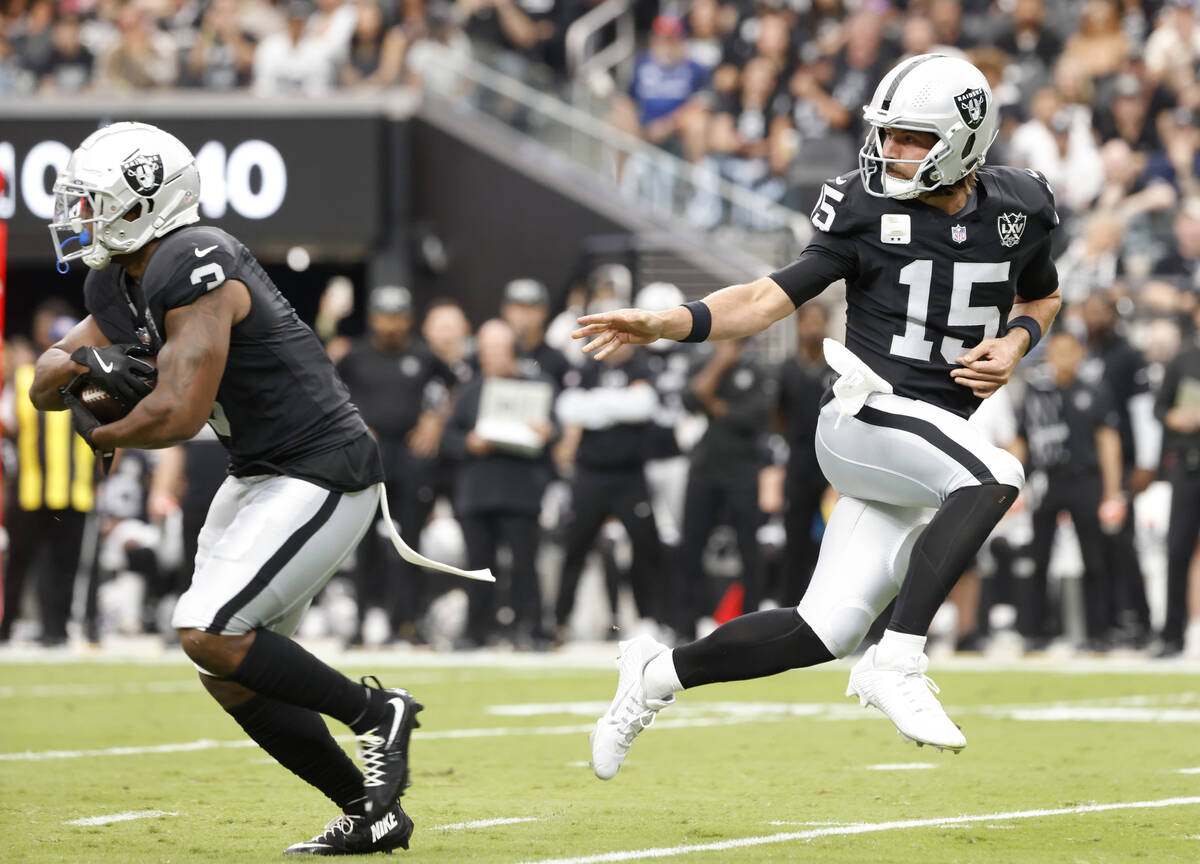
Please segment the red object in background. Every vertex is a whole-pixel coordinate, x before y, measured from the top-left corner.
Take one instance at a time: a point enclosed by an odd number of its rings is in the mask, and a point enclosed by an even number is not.
[[[6,303],[6,266],[7,244],[7,222],[0,218],[0,355],[2,355],[4,347],[4,311]],[[6,186],[6,178],[0,171],[0,197],[4,193]],[[0,589],[3,584],[3,567],[0,563]],[[2,591],[0,591],[0,616],[3,615]],[[2,491],[0,493],[0,515],[2,512]],[[0,468],[0,481],[3,477],[1,466]],[[0,527],[3,523],[1,515],[0,516]]]
[[[719,602],[713,614],[715,622],[720,625],[741,615],[743,610],[744,590],[743,583],[739,580],[732,583]]]

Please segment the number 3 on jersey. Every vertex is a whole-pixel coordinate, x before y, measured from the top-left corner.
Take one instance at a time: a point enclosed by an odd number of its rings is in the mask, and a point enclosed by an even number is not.
[[[995,263],[954,262],[953,269],[951,300],[946,323],[951,328],[974,326],[983,328],[983,339],[995,338],[999,331],[1001,312],[998,306],[975,306],[969,305],[974,284],[1008,282],[1010,261]],[[920,361],[930,361],[934,342],[925,338],[933,271],[933,260],[913,260],[899,272],[899,282],[909,288],[904,334],[892,336],[890,354]],[[945,335],[940,346],[941,357],[949,364],[955,364],[965,349],[963,340]]]

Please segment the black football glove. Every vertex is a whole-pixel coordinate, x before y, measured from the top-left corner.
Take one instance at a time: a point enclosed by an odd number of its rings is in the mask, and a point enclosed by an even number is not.
[[[69,357],[73,362],[87,367],[90,380],[118,399],[127,408],[131,408],[154,389],[146,382],[157,377],[157,369],[138,358],[152,355],[150,351],[140,344],[126,343],[100,347],[84,346],[77,349]]]
[[[59,388],[59,392],[64,403],[71,412],[73,428],[95,452],[96,449],[92,437],[94,430],[103,424],[94,415],[79,399],[72,391],[75,381],[68,387]],[[114,456],[114,451],[100,453],[104,475],[108,475]]]

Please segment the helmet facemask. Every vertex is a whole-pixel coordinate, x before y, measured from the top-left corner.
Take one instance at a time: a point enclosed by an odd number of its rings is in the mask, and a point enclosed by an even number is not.
[[[912,125],[884,127],[871,124],[859,154],[859,166],[863,174],[865,190],[872,195],[902,200],[913,198],[932,191],[944,185],[941,161],[950,151],[948,142],[937,129]],[[896,159],[883,157],[882,133],[883,128],[898,128],[936,135],[938,139],[922,159]],[[892,165],[913,165],[915,169],[911,179],[906,180],[889,174],[887,170]]]

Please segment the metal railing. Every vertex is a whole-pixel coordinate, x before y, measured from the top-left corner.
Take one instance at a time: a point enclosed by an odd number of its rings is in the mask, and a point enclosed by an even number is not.
[[[719,173],[713,160],[693,164],[624,132],[604,120],[526,82],[440,46],[431,46],[425,61],[433,68],[423,78],[426,92],[462,111],[470,111],[494,117],[601,177],[624,199],[636,201],[644,214],[716,234],[772,268],[792,260],[813,233],[808,217],[755,191],[729,181]]]
[[[568,29],[565,38],[565,48],[568,72],[574,79],[586,81],[593,75],[599,73],[611,74],[613,69],[630,59],[636,49],[636,33],[630,0],[606,0],[576,20]],[[615,38],[611,43],[598,50],[593,50],[593,44],[598,35],[611,23],[615,26]]]

